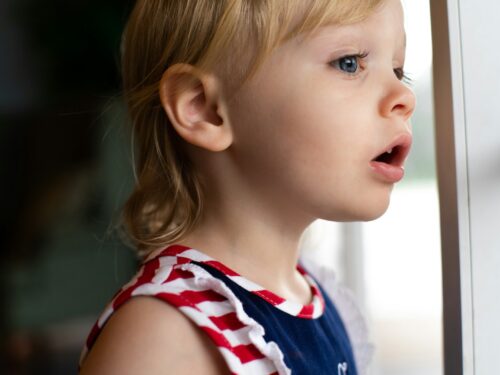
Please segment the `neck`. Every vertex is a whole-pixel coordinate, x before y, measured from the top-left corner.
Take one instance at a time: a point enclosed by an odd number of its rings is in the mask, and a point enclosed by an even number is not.
[[[289,213],[286,209],[270,205],[270,202],[255,202],[239,198],[210,199],[200,223],[195,230],[186,237],[182,243],[205,253],[209,256],[225,264],[243,276],[285,298],[298,299],[302,302],[309,298],[309,289],[303,278],[298,274],[296,267],[299,256],[299,249],[302,233],[312,220],[297,220],[298,215]],[[273,207],[273,212],[268,207]]]

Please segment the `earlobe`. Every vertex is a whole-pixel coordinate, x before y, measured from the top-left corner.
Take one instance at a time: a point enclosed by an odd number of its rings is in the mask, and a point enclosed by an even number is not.
[[[160,83],[159,90],[161,103],[169,118],[170,122],[178,134],[187,142],[210,151],[216,152],[225,150],[231,145],[233,138],[222,91],[217,77],[201,72],[196,68],[187,64],[175,64],[165,72]]]

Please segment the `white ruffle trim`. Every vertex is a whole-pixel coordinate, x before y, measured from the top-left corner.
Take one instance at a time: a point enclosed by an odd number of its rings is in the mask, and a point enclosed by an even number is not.
[[[250,328],[248,332],[250,342],[267,358],[273,363],[279,375],[290,375],[291,371],[286,365],[284,361],[284,355],[276,343],[272,341],[268,342],[264,340],[265,331],[262,325],[247,315],[239,299],[234,294],[231,289],[226,286],[223,282],[213,276],[201,267],[195,264],[187,263],[179,266],[183,270],[191,272],[194,276],[194,283],[199,287],[213,290],[223,296],[227,298],[229,302],[235,309],[236,314],[240,322]],[[231,370],[237,373],[245,372],[241,369],[231,368]]]
[[[369,370],[369,366],[372,361],[374,350],[374,346],[369,337],[369,331],[365,320],[353,294],[349,289],[339,283],[333,270],[318,264],[312,260],[302,256],[300,262],[308,273],[315,277],[334,303],[343,321],[350,339],[358,372],[359,375],[367,375]]]

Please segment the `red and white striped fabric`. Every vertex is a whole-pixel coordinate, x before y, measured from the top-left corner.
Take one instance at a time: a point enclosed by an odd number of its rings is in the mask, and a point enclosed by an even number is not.
[[[264,328],[246,314],[239,300],[227,286],[193,261],[203,263],[219,270],[240,286],[264,299],[279,309],[291,315],[307,319],[314,319],[320,317],[324,310],[324,300],[314,280],[300,266],[296,267],[309,284],[313,295],[312,303],[305,306],[282,298],[239,275],[219,262],[194,249],[182,246],[174,245],[150,255],[134,278],[118,292],[94,326],[89,336],[80,361],[82,363],[103,327],[113,313],[128,300],[135,296],[150,296],[163,300],[177,308],[206,332],[218,348],[233,374],[290,374],[290,370],[285,364],[282,353],[276,343],[264,341]]]

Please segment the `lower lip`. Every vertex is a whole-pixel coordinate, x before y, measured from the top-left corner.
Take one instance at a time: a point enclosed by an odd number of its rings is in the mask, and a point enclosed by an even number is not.
[[[404,168],[397,166],[393,166],[389,164],[375,161],[371,161],[370,165],[375,172],[376,172],[378,176],[382,177],[383,180],[390,183],[396,183],[402,180],[404,176]]]

